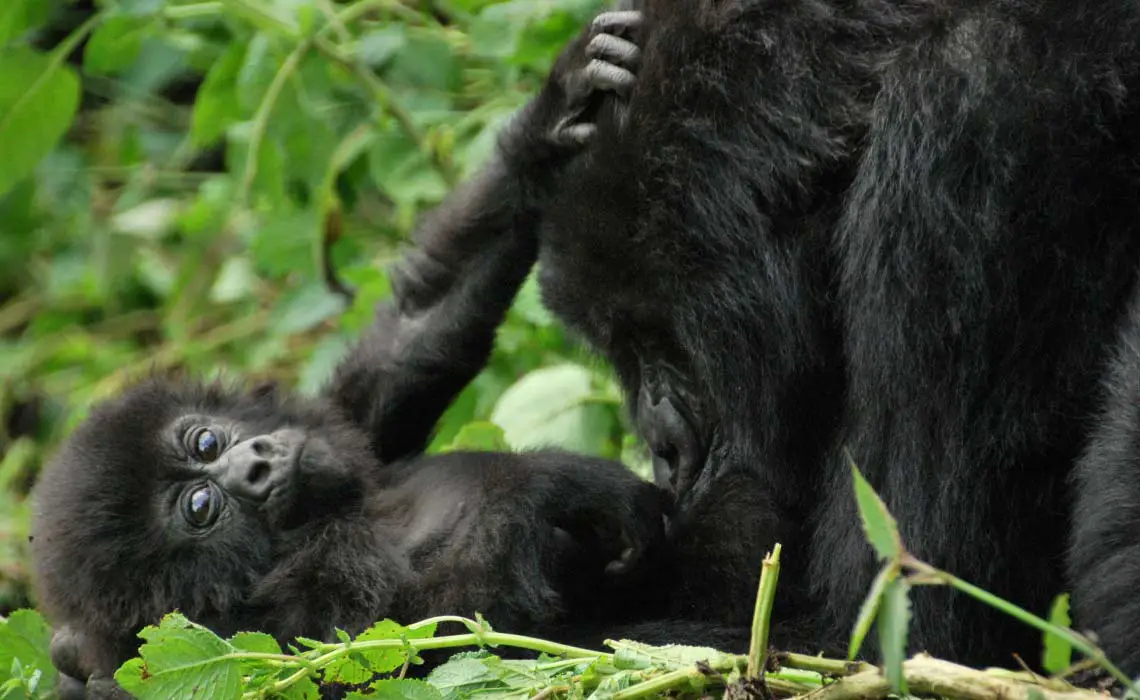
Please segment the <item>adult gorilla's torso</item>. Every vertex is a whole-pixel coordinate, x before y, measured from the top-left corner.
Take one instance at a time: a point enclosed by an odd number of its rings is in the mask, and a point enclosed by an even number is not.
[[[1124,2],[1082,10],[1084,3],[876,2],[652,0],[645,9],[644,63],[624,127],[604,118],[590,155],[568,179],[544,229],[542,283],[546,303],[613,363],[626,389],[631,413],[657,457],[659,481],[680,491],[672,614],[735,623],[747,621],[760,559],[774,541],[782,541],[790,567],[781,583],[781,601],[795,613],[814,589],[829,621],[802,625],[794,642],[813,645],[844,632],[875,570],[854,516],[844,444],[899,517],[905,538],[915,553],[1038,610],[1060,589],[1066,517],[1062,483],[1083,438],[1080,419],[1090,413],[1107,344],[1133,282],[1137,260],[1136,141],[1121,138],[1135,110],[1125,87],[1136,87],[1135,8]],[[986,661],[1033,638],[948,593],[925,593],[916,601],[914,646]],[[686,441],[701,446],[695,465],[656,422],[663,397],[680,413]]]

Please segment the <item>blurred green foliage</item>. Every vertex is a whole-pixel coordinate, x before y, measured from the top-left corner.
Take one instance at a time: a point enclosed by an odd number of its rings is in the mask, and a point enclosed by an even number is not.
[[[150,372],[274,380],[312,394],[388,293],[385,269],[418,218],[490,152],[497,128],[538,88],[559,48],[601,7],[601,0],[226,0],[197,2],[153,0],[4,0],[0,5],[0,401],[0,613],[30,602],[27,550],[28,495],[44,459],[93,404]],[[645,464],[621,423],[620,394],[607,370],[574,348],[541,305],[533,279],[527,283],[502,330],[492,362],[443,419],[433,448],[556,445]],[[324,279],[326,261],[358,295],[349,308]]]

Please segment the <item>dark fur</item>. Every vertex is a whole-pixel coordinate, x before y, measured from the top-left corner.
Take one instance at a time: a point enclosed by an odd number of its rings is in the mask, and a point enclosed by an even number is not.
[[[844,445],[899,519],[905,542],[916,555],[1043,614],[1052,595],[1073,587],[1078,625],[1093,629],[1128,672],[1140,673],[1140,518],[1137,321],[1125,315],[1140,257],[1140,5],[1134,0],[908,0],[647,0],[643,62],[625,125],[603,120],[588,157],[570,172],[544,229],[542,286],[547,303],[617,367],[633,415],[679,491],[678,570],[669,592],[673,617],[743,626],[748,618],[761,556],[777,540],[786,548],[778,611],[790,630],[773,643],[814,649],[842,645],[877,566],[857,523]],[[944,589],[916,592],[911,647],[973,662],[1011,663],[1013,651],[1038,659],[1039,633]],[[1108,381],[1114,395],[1102,414],[1100,379],[1107,370],[1122,324],[1129,327]],[[667,398],[687,427],[664,429],[656,409]],[[1075,491],[1068,480],[1092,428],[1096,431]],[[1075,544],[1066,577],[1067,538],[1075,528]],[[700,446],[694,464],[676,444]]]
[[[626,594],[664,536],[661,493],[617,463],[554,452],[524,454],[458,453],[428,458],[420,456],[441,413],[487,361],[495,331],[537,254],[536,223],[556,174],[580,149],[581,131],[574,129],[594,90],[582,44],[592,36],[590,29],[560,59],[546,88],[509,126],[490,165],[451,196],[416,233],[416,246],[393,273],[394,300],[380,308],[373,326],[344,360],[321,398],[306,401],[268,389],[243,390],[153,379],[96,408],[57,455],[38,483],[33,548],[39,601],[62,632],[53,645],[55,660],[68,675],[91,679],[91,695],[116,692],[107,679],[138,647],[137,631],[174,608],[224,634],[246,629],[268,631],[284,643],[299,635],[335,640],[334,627],[357,633],[385,616],[407,621],[444,613],[484,613],[495,624],[522,630],[571,618],[580,630],[629,612]],[[194,529],[176,508],[188,485],[207,482],[225,491],[226,509],[209,530]],[[214,428],[224,449],[218,458],[196,459],[186,443],[188,425]],[[263,501],[256,489],[274,485]]]

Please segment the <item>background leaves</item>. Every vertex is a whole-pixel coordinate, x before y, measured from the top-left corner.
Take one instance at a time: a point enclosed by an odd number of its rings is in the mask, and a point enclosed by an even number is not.
[[[390,292],[384,267],[398,255],[417,218],[490,153],[498,126],[536,91],[562,45],[602,6],[601,0],[399,2],[395,0],[7,0],[0,4],[0,268],[0,614],[34,602],[30,592],[26,542],[29,493],[43,461],[93,404],[149,372],[276,381],[312,395]],[[432,450],[556,445],[613,457],[642,458],[623,426],[618,393],[607,371],[570,343],[543,308],[532,278],[509,315],[489,367],[446,413]],[[326,260],[358,295],[351,306],[329,289],[323,274]]]

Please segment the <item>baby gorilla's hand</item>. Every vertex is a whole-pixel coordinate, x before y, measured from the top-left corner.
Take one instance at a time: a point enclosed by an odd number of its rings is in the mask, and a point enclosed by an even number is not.
[[[511,158],[532,161],[578,152],[594,135],[600,106],[607,95],[616,97],[614,109],[619,118],[624,118],[626,103],[635,84],[635,76],[641,61],[641,52],[634,39],[642,21],[642,13],[634,11],[603,12],[574,40],[565,48],[556,61],[542,91],[515,116],[500,138],[501,149]]]
[[[616,584],[616,579],[633,577],[645,571],[665,546],[665,516],[670,504],[668,494],[654,485],[643,480],[618,463],[606,460],[575,456],[550,472],[550,490],[542,495],[538,506],[540,514],[555,530],[554,538],[560,574],[582,582],[599,573]]]

